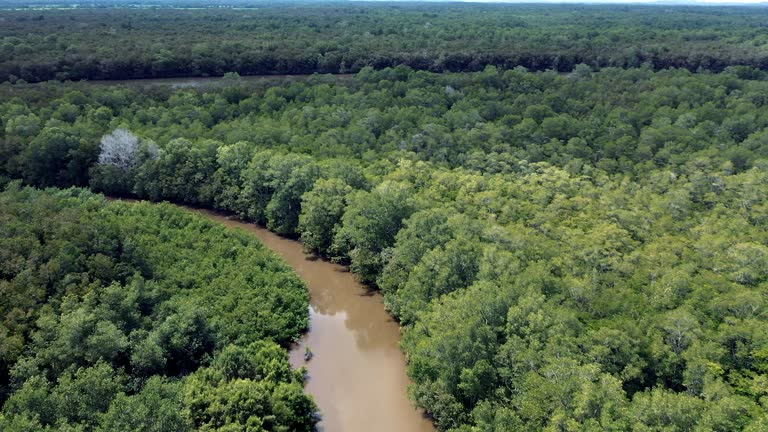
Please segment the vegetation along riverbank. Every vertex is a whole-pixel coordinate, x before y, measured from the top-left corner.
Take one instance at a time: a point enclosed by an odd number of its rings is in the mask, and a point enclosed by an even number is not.
[[[768,431],[768,82],[764,7],[288,3],[251,9],[142,7],[0,12],[0,170],[1,200],[0,429],[132,430],[140,417],[188,430],[309,430],[312,426],[314,385],[333,376],[325,361],[358,361],[348,374],[375,394],[403,393],[410,377],[408,395],[441,432],[578,431]],[[351,279],[324,293],[306,284],[257,241],[166,205],[106,203],[98,193],[222,210],[300,243],[306,252],[349,269],[358,282],[383,295],[376,309],[332,308],[337,296],[370,295]],[[290,369],[286,347],[307,328],[308,319],[323,319],[340,331],[338,358],[311,341],[318,381]],[[63,80],[225,75],[208,86],[96,84]],[[349,426],[365,411],[317,398],[321,411]],[[267,80],[243,78],[233,74],[353,73]],[[386,416],[371,417],[370,430],[409,429]],[[361,393],[340,381],[321,390],[355,400]],[[385,390],[383,370],[397,371],[400,388]],[[300,275],[311,263],[301,254],[293,267]],[[417,415],[413,430],[432,427]],[[134,414],[118,415],[118,403]]]

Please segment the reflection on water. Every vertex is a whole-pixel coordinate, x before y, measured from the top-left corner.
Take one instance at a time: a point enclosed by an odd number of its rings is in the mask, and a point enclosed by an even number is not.
[[[203,215],[231,227],[238,227],[255,234],[265,245],[284,258],[306,282],[311,293],[310,318],[310,331],[291,353],[291,363],[296,367],[306,364],[309,374],[306,390],[315,397],[323,418],[318,427],[327,432],[422,432],[434,431],[434,427],[418,410],[414,409],[407,397],[408,380],[406,375],[404,358],[398,347],[400,335],[398,326],[385,311],[381,296],[362,287],[344,267],[310,257],[303,253],[300,243],[282,238],[256,225],[240,222],[208,210],[193,210]],[[314,354],[310,362],[304,362],[305,347],[309,347]]]

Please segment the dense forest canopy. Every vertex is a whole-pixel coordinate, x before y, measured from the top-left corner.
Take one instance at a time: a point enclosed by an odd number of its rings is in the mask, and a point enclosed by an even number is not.
[[[3,176],[42,186],[88,185],[99,192],[204,205],[230,211],[284,235],[300,237],[309,251],[350,265],[362,280],[383,290],[388,309],[402,322],[414,400],[428,411],[441,431],[594,430],[762,431],[768,427],[768,315],[766,311],[768,280],[768,174],[768,82],[759,70],[734,66],[719,74],[645,68],[592,70],[584,64],[569,74],[488,68],[479,73],[435,74],[401,66],[377,71],[367,68],[343,84],[324,76],[274,87],[245,83],[232,74],[216,86],[174,90],[163,87],[95,86],[82,83],[3,84],[5,102],[1,105]]]
[[[430,414],[440,432],[564,431],[768,431],[768,37],[766,8],[381,3],[273,4],[253,8],[159,8],[151,7],[0,10],[0,212],[0,430],[27,430],[310,430],[314,404],[302,391],[301,371],[290,371],[284,346],[306,328],[307,291],[291,272],[253,240],[165,205],[111,203],[93,192],[218,208],[302,242],[310,253],[348,265],[362,281],[382,291],[387,309],[401,322],[413,400]],[[220,75],[222,80],[196,88],[56,81]],[[284,82],[247,81],[237,74],[314,74]]]
[[[656,69],[675,67],[720,71],[731,65],[745,65],[764,70],[768,69],[768,8],[711,8],[676,6],[534,5],[435,3],[371,3],[258,4],[256,8],[85,8],[58,10],[0,10],[0,81],[21,79],[31,82],[50,80],[111,79],[220,75],[231,71],[244,75],[330,73],[356,72],[368,65],[378,69],[400,65],[437,72],[479,71],[490,65],[510,69],[520,65],[533,70],[571,71],[579,62],[595,67],[637,67],[647,63]]]
[[[231,231],[169,205],[110,203],[102,196],[80,189],[39,191],[11,183],[0,195],[0,395],[0,430],[11,432],[46,431],[163,431],[212,430],[311,431],[315,405],[303,392],[301,371],[291,371],[285,347],[307,327],[307,293],[303,284],[288,267],[247,234]]]
[[[469,74],[440,74],[416,72],[404,66],[380,71],[366,69],[342,86],[323,76],[275,87],[252,86],[231,75],[213,88],[172,90],[168,88],[97,87],[84,84],[0,85],[5,102],[0,107],[4,129],[1,151],[5,163],[2,174],[44,186],[88,185],[90,167],[98,160],[100,137],[122,127],[183,158],[202,158],[188,169],[195,182],[178,184],[192,189],[174,198],[188,202],[207,202],[196,194],[214,192],[207,182],[222,152],[220,146],[257,148],[279,153],[296,153],[323,159],[340,158],[385,167],[391,160],[406,157],[452,168],[462,167],[484,173],[508,173],[520,170],[518,161],[547,162],[574,172],[589,172],[596,168],[607,173],[645,177],[656,168],[677,169],[702,156],[718,164],[728,161],[736,172],[750,168],[755,160],[767,157],[768,83],[761,72],[733,66],[726,74],[694,73],[684,70],[610,69],[594,72],[582,65],[573,74],[531,73],[521,69],[502,71],[490,67],[482,72]]]

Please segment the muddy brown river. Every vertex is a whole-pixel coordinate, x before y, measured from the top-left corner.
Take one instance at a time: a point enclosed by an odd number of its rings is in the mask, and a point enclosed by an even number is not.
[[[190,209],[208,218],[228,226],[242,229],[254,234],[269,248],[283,258],[307,284],[310,292],[310,330],[291,352],[291,362],[294,367],[307,366],[309,378],[305,389],[315,398],[322,417],[317,429],[327,432],[435,432],[430,421],[420,411],[415,409],[407,397],[408,380],[405,369],[405,360],[398,346],[400,334],[398,325],[385,310],[381,296],[366,289],[344,267],[311,257],[304,253],[300,242],[282,238],[256,225],[239,221],[213,211],[197,209]],[[306,346],[315,354],[311,360],[305,362],[304,355]]]

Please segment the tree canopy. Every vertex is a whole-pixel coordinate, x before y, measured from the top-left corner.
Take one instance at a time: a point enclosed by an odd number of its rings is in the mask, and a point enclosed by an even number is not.
[[[231,75],[219,86],[192,88],[96,86],[81,83],[3,84],[0,176],[40,186],[89,185],[94,191],[215,207],[303,241],[308,251],[348,265],[365,282],[382,290],[387,307],[401,323],[414,401],[429,412],[440,431],[763,431],[768,426],[768,317],[766,310],[768,279],[768,120],[767,77],[756,68],[729,67],[720,73],[645,67],[598,69],[585,64],[568,74],[487,67],[476,73],[438,74],[404,67],[365,69],[343,83],[321,76],[273,86],[250,84]],[[163,206],[110,204],[82,190],[37,192],[11,184],[3,210],[14,227],[37,227],[3,247],[6,280],[20,279],[1,292],[19,295],[0,304],[21,306],[4,318],[7,393],[2,420],[18,430],[39,424],[55,427],[54,413],[66,409],[66,424],[135,428],[147,409],[161,422],[213,429],[233,424],[270,430],[301,428],[311,407],[278,348],[305,328],[306,294],[297,279],[249,240]],[[113,290],[146,306],[109,316],[124,301]],[[60,226],[48,220],[71,221],[53,243],[40,240]],[[257,255],[250,261],[219,261],[246,249]],[[259,381],[264,367],[260,359],[269,359],[274,379]],[[80,399],[91,411],[60,396],[90,391]],[[121,416],[114,403],[136,408],[137,414]],[[27,258],[37,247],[52,252]],[[200,253],[207,265],[184,255]],[[132,160],[126,169],[113,161]]]
[[[228,230],[170,205],[114,202],[81,189],[39,191],[11,183],[0,195],[1,249],[0,289],[0,398],[3,402],[0,418],[1,430],[164,431],[207,430],[312,431],[315,403],[303,391],[303,372],[290,369],[285,347],[306,329],[308,296],[303,284],[288,267],[247,234]]]
[[[493,66],[510,69],[520,65],[532,70],[570,72],[581,62],[593,67],[637,67],[646,63],[657,69],[674,67],[720,71],[729,66],[748,66],[766,71],[768,62],[764,24],[768,12],[762,7],[700,7],[665,5],[590,5],[486,4],[383,2],[347,4],[343,2],[272,2],[267,4],[236,0],[217,2],[194,0],[172,0],[157,8],[156,2],[128,1],[111,2],[113,7],[86,7],[81,3],[66,0],[54,2],[57,7],[75,3],[72,9],[30,9],[24,7],[0,10],[0,81],[21,79],[30,82],[56,80],[151,78],[194,76],[220,76],[230,71],[246,75],[334,73],[355,73],[366,67],[380,69],[401,65],[434,72],[470,72]],[[16,0],[5,1],[12,8]]]

